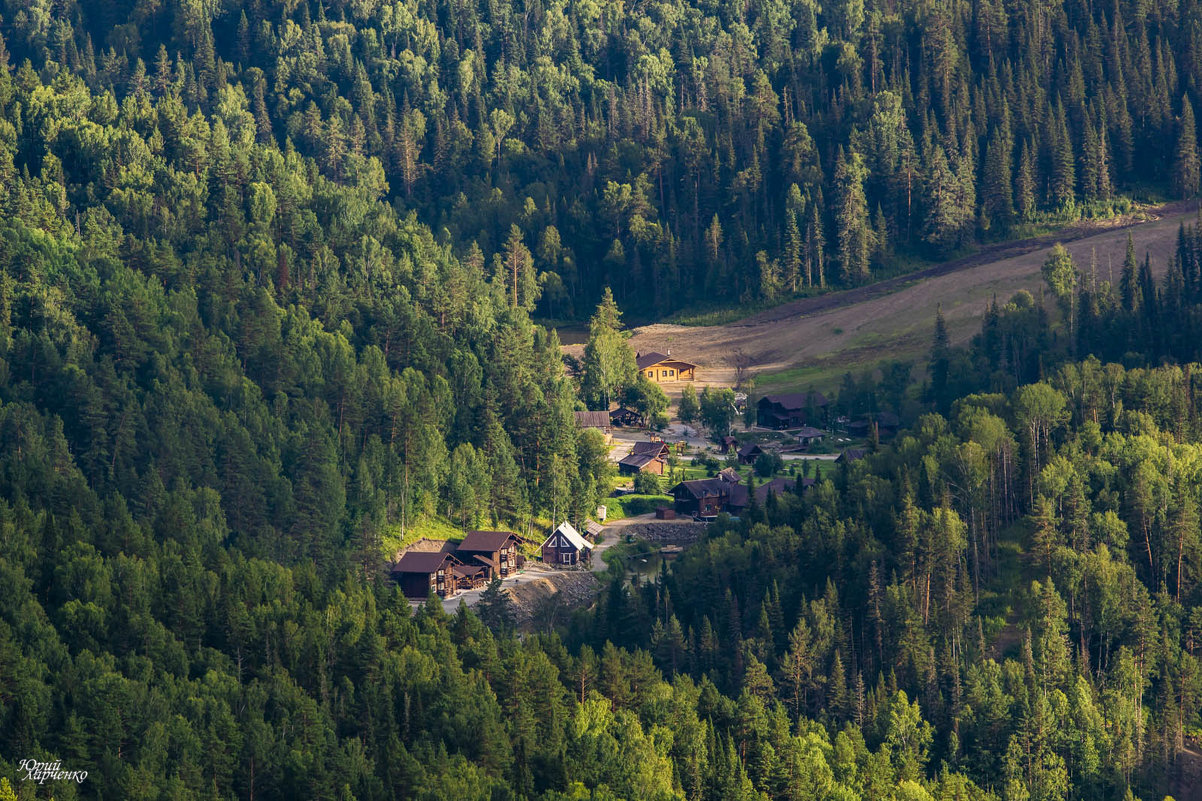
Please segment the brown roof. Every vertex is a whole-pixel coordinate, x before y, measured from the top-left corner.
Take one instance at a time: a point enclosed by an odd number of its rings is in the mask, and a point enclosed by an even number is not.
[[[796,432],[796,436],[800,438],[819,438],[825,436],[825,432],[812,426],[804,426]]]
[[[658,453],[631,453],[619,461],[618,464],[633,468],[640,470],[648,464],[660,459]]]
[[[830,401],[820,392],[804,393],[794,393],[771,395],[764,395],[758,403],[766,402],[780,406],[786,410],[801,410],[807,408],[810,404],[810,398],[813,397],[813,405],[817,407],[826,407]]]
[[[586,428],[604,428],[611,425],[610,413],[605,411],[575,411],[574,414],[577,424],[581,427]]]
[[[392,568],[392,573],[432,573],[442,568],[449,559],[453,565],[459,562],[450,553],[436,552],[421,552],[409,551],[402,555],[401,559]]]
[[[677,490],[682,488],[694,498],[699,499],[706,497],[726,497],[730,506],[740,507],[746,505],[748,494],[747,488],[741,484],[735,483],[718,478],[708,478],[681,482],[673,488],[672,493],[677,495]]]
[[[638,455],[649,454],[653,456],[667,455],[669,451],[669,446],[667,442],[660,440],[653,440],[651,441],[642,441],[634,443],[632,450],[630,455]]]
[[[719,471],[716,475],[718,479],[734,483],[741,483],[742,478],[736,470],[730,467],[726,467]]]
[[[738,455],[743,458],[755,454],[765,452],[765,449],[756,443],[747,443],[738,449]]]
[[[673,357],[669,355],[657,352],[650,352],[636,356],[636,361],[637,369],[642,370],[659,363],[670,362],[686,365],[690,367],[697,367],[693,364]]]
[[[468,565],[454,565],[453,570],[457,575],[469,576],[478,575],[486,571],[485,565],[470,564]]]
[[[836,461],[845,463],[858,460],[863,458],[867,455],[867,451],[864,449],[849,449],[844,451],[843,451]]]
[[[521,540],[517,534],[507,531],[469,531],[458,547],[459,551],[491,552],[498,551],[512,538],[516,540]]]
[[[756,488],[756,499],[761,505],[766,502],[769,492],[779,497],[787,493],[794,492],[796,485],[796,481],[790,478],[778,477],[767,482]],[[803,487],[808,486],[806,482],[813,483],[813,479],[802,479]]]

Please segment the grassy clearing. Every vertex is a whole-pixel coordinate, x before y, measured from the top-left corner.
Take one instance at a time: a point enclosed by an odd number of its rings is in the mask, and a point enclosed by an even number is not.
[[[660,505],[672,505],[673,499],[670,495],[649,495],[632,494],[619,497],[610,497],[603,500],[607,508],[606,523],[652,512]]]
[[[424,538],[435,540],[455,540],[462,539],[465,534],[463,530],[444,518],[438,517],[424,519],[410,527],[402,536],[400,525],[394,526],[385,533],[382,538],[382,546],[385,553],[390,556]]]

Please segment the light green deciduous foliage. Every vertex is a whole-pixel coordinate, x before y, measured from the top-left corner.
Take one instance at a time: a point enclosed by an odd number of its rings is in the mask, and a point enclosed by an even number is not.
[[[618,397],[623,390],[635,384],[637,375],[634,352],[629,345],[621,321],[621,313],[608,288],[590,321],[589,337],[585,347],[582,386],[582,392],[589,406],[598,409],[608,409],[612,400]]]

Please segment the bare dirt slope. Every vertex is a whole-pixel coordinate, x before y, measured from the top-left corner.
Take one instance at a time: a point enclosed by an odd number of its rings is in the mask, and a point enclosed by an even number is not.
[[[953,341],[964,341],[979,329],[979,319],[993,296],[1004,302],[1022,288],[1037,294],[1042,283],[1040,269],[1054,243],[1064,243],[1081,269],[1086,272],[1095,253],[1100,280],[1118,274],[1124,255],[1128,229],[1133,233],[1138,258],[1150,252],[1154,269],[1163,270],[1168,256],[1174,251],[1179,224],[1195,220],[1194,205],[1172,204],[1148,210],[1136,217],[1077,224],[1052,235],[990,247],[972,255],[930,267],[916,273],[841,292],[800,299],[727,325],[696,327],[655,323],[634,329],[631,345],[638,351],[671,349],[673,355],[699,364],[699,383],[732,384],[734,375],[730,356],[740,350],[761,379],[759,386],[785,389],[795,368],[824,364],[843,369],[867,365],[886,357],[914,357],[929,348],[937,304],[942,303]]]

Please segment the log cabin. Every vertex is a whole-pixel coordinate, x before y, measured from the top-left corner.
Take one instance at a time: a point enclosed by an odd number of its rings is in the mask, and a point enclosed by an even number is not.
[[[541,551],[543,562],[549,565],[557,567],[569,567],[588,563],[593,547],[570,523],[565,521],[559,525],[541,545]]]
[[[740,447],[737,452],[738,461],[742,464],[753,464],[758,457],[767,451],[757,443],[747,443]]]
[[[667,442],[660,440],[635,443],[630,453],[618,462],[620,475],[632,475],[642,472],[649,472],[662,476],[667,471],[667,462],[670,452],[670,447]]]
[[[811,426],[803,426],[796,434],[799,445],[804,449],[808,450],[812,445],[821,442],[826,435],[824,431]]]
[[[757,424],[763,427],[778,429],[795,428],[816,422],[816,418],[828,407],[830,401],[820,392],[804,392],[764,396],[757,402]]]
[[[489,581],[489,571],[486,565],[480,564],[453,565],[452,570],[456,583],[457,590],[462,591],[483,588]]]
[[[739,483],[719,478],[709,478],[681,482],[672,488],[671,493],[674,499],[674,509],[678,515],[687,515],[702,519],[711,519],[723,512],[737,514],[747,506],[748,492],[747,487]]]
[[[593,428],[599,430],[608,437],[611,432],[611,420],[610,413],[605,411],[575,411],[574,416],[578,427],[582,429]]]
[[[641,420],[641,416],[635,411],[623,406],[609,412],[610,424],[615,427],[636,426],[640,424]]]
[[[464,564],[451,553],[439,551],[407,551],[391,569],[391,576],[400,586],[404,594],[410,598],[425,599],[432,593],[443,598],[452,597],[458,592],[459,583],[453,569]]]
[[[507,531],[469,531],[456,550],[455,555],[466,565],[477,564],[486,567],[488,572],[487,579],[500,578],[504,579],[517,572],[519,565],[518,547],[524,539],[515,533]]]
[[[655,383],[667,383],[681,381],[695,381],[695,373],[697,365],[673,358],[669,353],[650,352],[643,354],[636,354],[636,365],[639,373]]]

